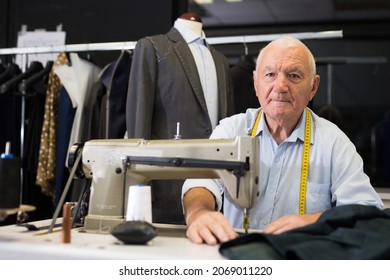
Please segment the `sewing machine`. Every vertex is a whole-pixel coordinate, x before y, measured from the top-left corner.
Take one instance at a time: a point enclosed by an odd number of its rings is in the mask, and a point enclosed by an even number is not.
[[[107,232],[115,226],[125,220],[128,193],[128,186],[139,184],[146,184],[153,179],[219,178],[223,180],[226,190],[237,206],[243,209],[243,228],[249,227],[249,209],[255,206],[258,194],[258,183],[259,179],[258,168],[259,157],[258,148],[258,138],[244,137],[237,137],[233,139],[212,140],[214,139],[165,140],[124,139],[116,140],[93,140],[86,142],[82,150],[82,169],[86,177],[92,179],[89,207],[84,223],[85,230],[92,232]]]

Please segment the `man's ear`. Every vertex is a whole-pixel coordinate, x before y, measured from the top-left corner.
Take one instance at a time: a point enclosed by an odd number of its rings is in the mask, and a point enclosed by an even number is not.
[[[320,81],[320,77],[319,75],[315,75],[314,80],[313,78],[313,83],[311,91],[310,100],[312,100],[312,99],[315,95],[319,87]]]
[[[253,72],[253,79],[254,87],[256,95],[257,97],[257,74],[255,69]]]

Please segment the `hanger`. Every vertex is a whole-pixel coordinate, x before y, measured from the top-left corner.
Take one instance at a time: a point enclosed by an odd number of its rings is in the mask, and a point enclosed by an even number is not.
[[[28,69],[23,73],[14,77],[1,85],[0,88],[0,94],[3,94],[14,88],[16,88],[19,83],[23,80],[40,71],[43,69],[42,63],[41,63],[37,61],[33,61]]]
[[[33,86],[37,81],[41,80],[46,78],[52,69],[54,62],[52,61],[47,61],[45,68],[44,68],[40,71],[34,74],[30,77],[26,79],[23,79],[19,85],[19,90],[20,92],[24,92],[28,91],[29,87]]]
[[[9,63],[6,68],[0,75],[0,85],[5,82],[12,78],[21,73],[21,71],[18,65],[12,62],[13,63]]]
[[[247,57],[248,53],[248,47],[245,41],[243,42],[244,46],[244,53]]]
[[[252,56],[250,55],[249,54],[248,47],[245,41],[243,42],[244,48],[244,54],[239,57],[239,62],[242,63],[249,63],[250,65],[254,65],[255,63]]]

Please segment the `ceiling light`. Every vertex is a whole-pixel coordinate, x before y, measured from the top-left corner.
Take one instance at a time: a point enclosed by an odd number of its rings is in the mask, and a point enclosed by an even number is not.
[[[213,2],[213,0],[195,0],[193,1],[200,5],[208,4],[212,4]]]

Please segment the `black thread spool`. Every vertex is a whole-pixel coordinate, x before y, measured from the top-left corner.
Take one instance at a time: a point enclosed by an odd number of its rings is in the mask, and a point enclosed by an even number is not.
[[[20,194],[21,190],[20,183],[21,182],[20,178],[21,174],[20,169],[20,159],[15,157],[16,158],[1,158],[0,161],[0,209],[8,209],[19,208],[20,204]]]

